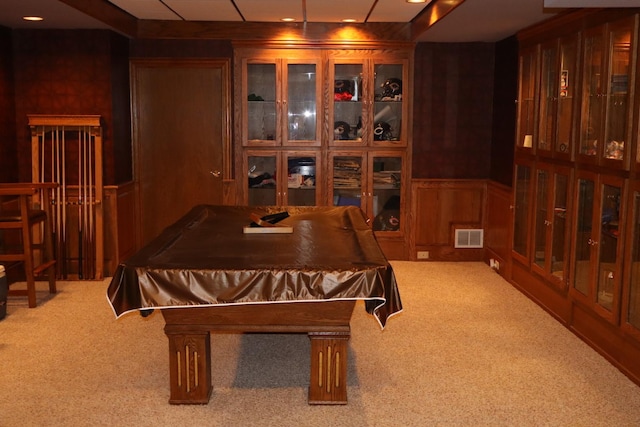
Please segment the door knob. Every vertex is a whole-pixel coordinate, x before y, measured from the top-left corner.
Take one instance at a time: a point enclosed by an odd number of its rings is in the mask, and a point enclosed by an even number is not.
[[[210,174],[217,178],[219,178],[221,174],[221,172],[216,170],[217,171],[210,171]]]

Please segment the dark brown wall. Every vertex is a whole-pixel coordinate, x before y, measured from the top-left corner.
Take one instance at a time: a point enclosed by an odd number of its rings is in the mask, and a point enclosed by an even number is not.
[[[131,155],[128,69],[128,43],[124,38],[106,30],[15,30],[13,34],[13,58],[15,78],[15,113],[16,135],[20,180],[31,181],[30,135],[27,114],[42,114],[99,115],[103,117],[104,175],[105,184],[115,184],[131,179]]]
[[[497,182],[508,186],[512,185],[514,151],[516,126],[516,105],[518,82],[518,39],[514,36],[497,43],[495,51],[495,63],[493,105],[491,159],[491,169],[490,178]]]
[[[491,167],[492,123],[494,72],[494,44],[482,43],[418,43],[415,53],[415,76],[413,150],[412,177],[418,179],[446,178],[451,179],[486,179],[490,177]]]
[[[15,119],[14,96],[13,67],[11,41],[12,43],[11,31],[0,26],[0,182],[13,182],[18,181],[18,170],[17,153],[15,144],[16,136]]]

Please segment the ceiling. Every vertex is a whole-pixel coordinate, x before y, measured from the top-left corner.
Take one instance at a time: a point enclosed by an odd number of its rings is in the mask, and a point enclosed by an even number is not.
[[[359,22],[410,22],[426,8],[431,7],[423,4],[410,4],[402,0],[153,0],[111,0],[112,4],[125,11],[139,20],[261,22],[280,22],[280,18],[291,17],[300,22],[340,22],[345,18],[352,18]],[[519,30],[553,16],[559,5],[582,3],[588,6],[607,5],[612,1],[630,6],[640,6],[640,0],[466,0],[418,36],[417,41],[444,42],[496,42],[514,34]],[[32,28],[51,29],[102,29],[111,28],[106,23],[86,15],[68,4],[81,4],[77,1],[53,0],[0,0],[0,25],[14,29]],[[39,22],[27,22],[21,19],[27,15],[43,16],[46,20]],[[442,4],[456,0],[431,0],[435,3]],[[90,5],[108,0],[86,0]],[[554,7],[545,9],[545,4]]]

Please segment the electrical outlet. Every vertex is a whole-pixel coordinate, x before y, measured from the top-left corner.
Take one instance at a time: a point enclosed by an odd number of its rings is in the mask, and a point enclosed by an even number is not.
[[[429,259],[429,251],[418,251],[417,254],[417,259]]]

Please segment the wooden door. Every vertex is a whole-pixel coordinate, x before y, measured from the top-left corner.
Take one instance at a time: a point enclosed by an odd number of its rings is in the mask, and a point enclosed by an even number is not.
[[[173,223],[197,204],[223,204],[223,178],[230,172],[222,170],[227,167],[225,150],[229,148],[229,80],[228,61],[181,61],[146,60],[132,62],[134,173],[137,189],[137,241],[139,247],[158,235],[165,227]]]

